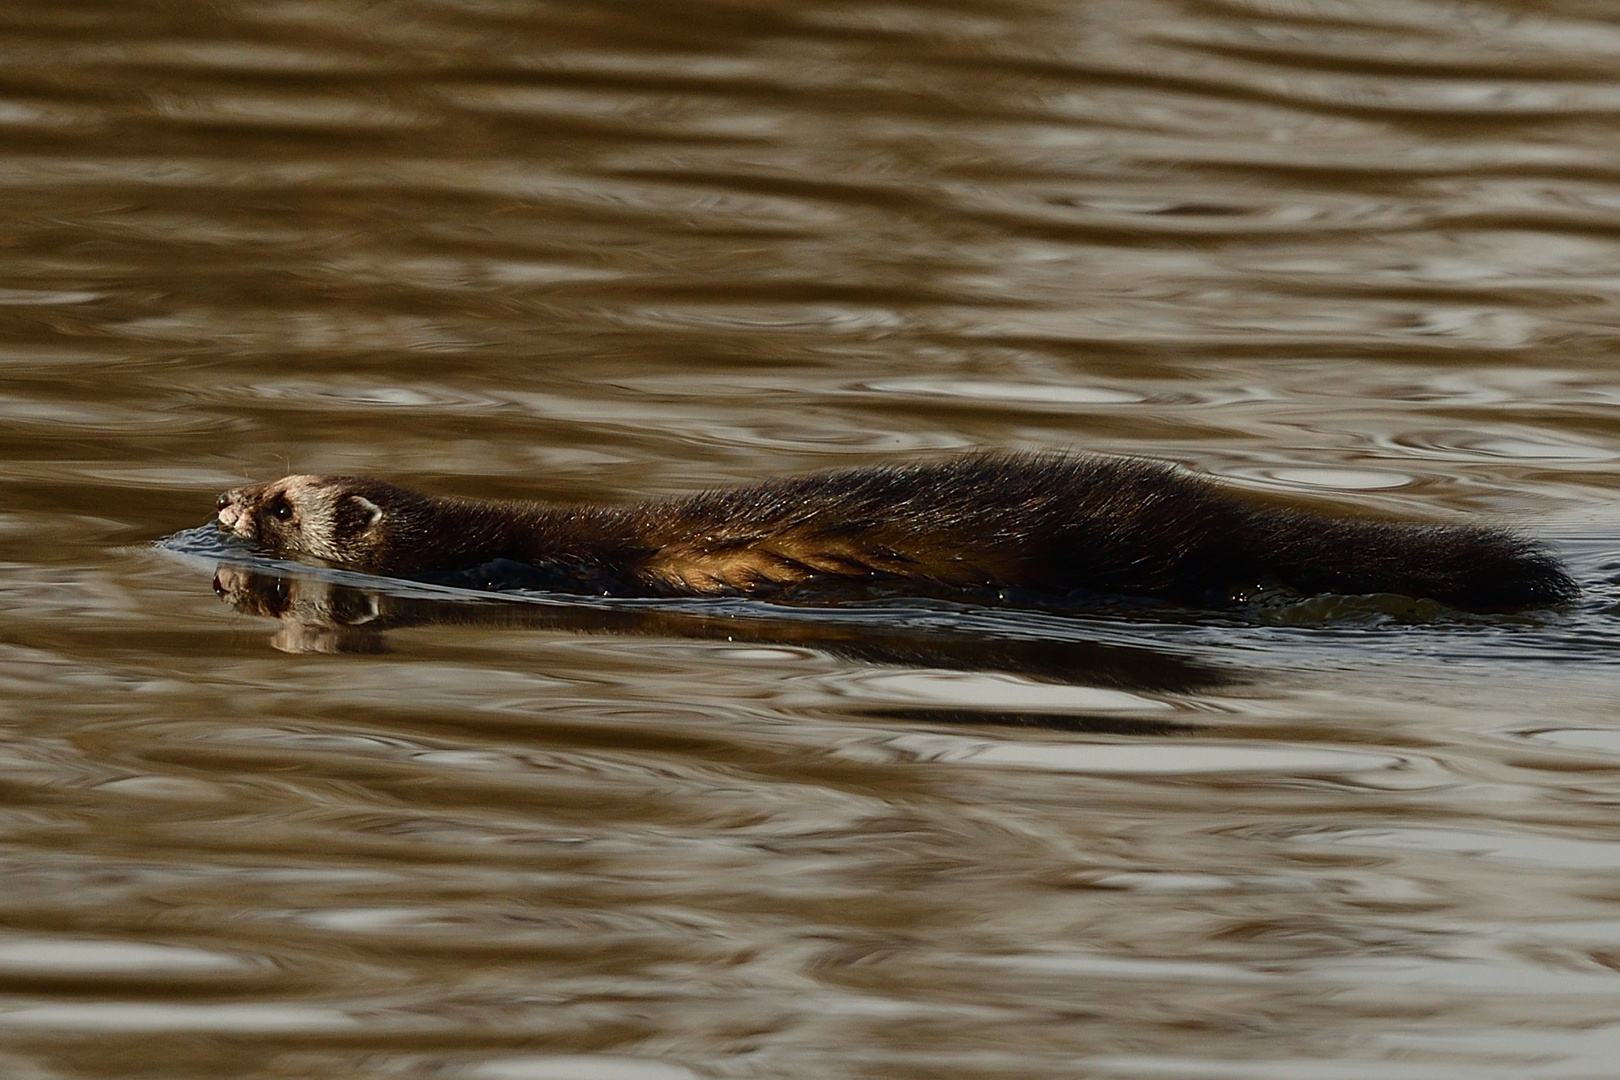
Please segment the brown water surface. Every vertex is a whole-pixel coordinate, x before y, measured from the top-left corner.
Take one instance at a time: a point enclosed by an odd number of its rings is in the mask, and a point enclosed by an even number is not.
[[[21,1078],[450,1077],[472,1080],[679,1080],[683,1078],[1562,1078],[1611,1076],[1620,1044],[1620,695],[1613,577],[1620,571],[1620,20],[1588,0],[1016,0],[561,3],[301,0],[49,4],[0,7],[0,1073]],[[793,610],[729,602],[621,607],[369,587],[344,575],[255,576],[211,558],[205,525],[219,489],[292,470],[369,472],[436,490],[492,496],[627,498],[967,447],[1072,448],[1168,458],[1255,489],[1440,520],[1483,515],[1554,539],[1587,589],[1571,609],[1488,619],[1370,599],[1209,614],[1122,608],[1070,615],[911,602]]]

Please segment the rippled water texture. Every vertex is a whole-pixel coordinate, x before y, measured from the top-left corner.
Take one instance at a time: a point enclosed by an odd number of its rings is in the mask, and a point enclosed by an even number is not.
[[[1620,1042],[1620,676],[1615,662],[1620,460],[1620,21],[1596,0],[942,0],[936,3],[235,0],[49,4],[0,6],[0,1074],[25,1080],[422,1077],[464,1080],[690,1080],[701,1077],[1537,1080],[1612,1076]],[[1389,600],[1333,598],[1204,614],[1127,605],[1069,614],[898,600],[810,608],[739,602],[611,603],[411,588],[246,559],[204,529],[220,489],[292,470],[372,473],[433,490],[505,497],[625,499],[968,447],[1069,448],[1167,458],[1259,492],[1423,519],[1487,518],[1553,539],[1587,590],[1569,610],[1486,618]]]

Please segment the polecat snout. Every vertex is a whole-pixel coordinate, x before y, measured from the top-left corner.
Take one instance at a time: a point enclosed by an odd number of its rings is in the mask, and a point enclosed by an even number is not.
[[[498,502],[424,494],[365,477],[297,475],[225,492],[218,500],[219,529],[292,556],[308,557],[373,573],[410,575],[465,570],[502,558],[537,568],[550,587],[625,595],[774,595],[795,587],[864,582],[925,592],[1011,588],[1061,596],[1082,592],[1147,596],[1194,604],[1221,603],[1233,588],[1271,580],[1302,593],[1394,593],[1482,612],[1570,601],[1579,590],[1554,556],[1532,540],[1487,527],[1362,520],[1265,505],[1169,466],[1143,461],[1066,455],[976,454],[939,462],[835,471],[686,496],[619,505]]]

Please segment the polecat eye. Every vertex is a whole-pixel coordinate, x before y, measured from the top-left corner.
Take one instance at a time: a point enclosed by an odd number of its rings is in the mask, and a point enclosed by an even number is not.
[[[278,496],[266,507],[269,513],[278,520],[285,521],[290,519],[293,515],[293,508],[284,496]]]

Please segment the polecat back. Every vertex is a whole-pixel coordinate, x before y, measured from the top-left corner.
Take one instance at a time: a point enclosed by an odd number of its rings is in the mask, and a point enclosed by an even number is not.
[[[1161,463],[1076,455],[975,454],[934,462],[833,471],[680,497],[617,505],[496,502],[420,493],[368,478],[299,476],[227,492],[219,500],[220,528],[290,555],[312,557],[377,573],[411,574],[457,571],[503,558],[542,569],[557,588],[645,595],[765,595],[853,581],[932,592],[1010,588],[1063,596],[1081,591],[1155,597],[1191,604],[1221,604],[1233,588],[1270,580],[1302,593],[1397,593],[1481,612],[1555,603],[1573,598],[1578,589],[1553,556],[1534,541],[1495,528],[1357,519],[1268,505]]]

